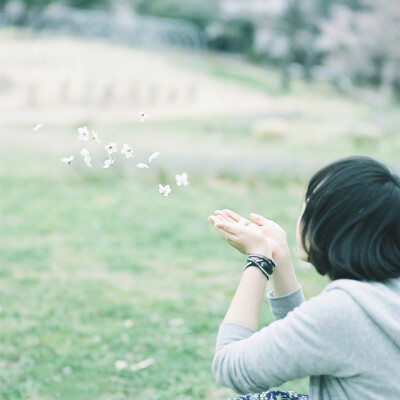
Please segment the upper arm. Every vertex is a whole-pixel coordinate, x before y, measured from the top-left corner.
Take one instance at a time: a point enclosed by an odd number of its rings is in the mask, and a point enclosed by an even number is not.
[[[271,386],[277,386],[287,381],[313,375],[336,375],[342,373],[345,364],[344,355],[352,351],[350,326],[348,322],[355,307],[350,305],[348,296],[337,295],[337,291],[330,291],[322,294],[302,304],[282,319],[274,322],[257,332],[245,338],[231,342],[219,348],[215,356],[213,364],[213,372],[219,382],[225,386],[229,386],[241,393],[266,390]]]

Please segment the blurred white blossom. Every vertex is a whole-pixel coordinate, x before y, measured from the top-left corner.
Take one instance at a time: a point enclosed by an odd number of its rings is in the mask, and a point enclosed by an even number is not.
[[[104,163],[103,168],[108,168],[114,164],[115,160],[116,159],[108,158],[110,159],[106,159]]]
[[[117,152],[117,147],[115,143],[111,142],[112,143],[108,143],[105,147],[105,151],[106,150],[108,154],[113,154],[111,153]]]
[[[121,149],[121,154],[124,154],[126,158],[132,158],[134,156],[133,153],[133,148],[128,145],[129,144],[124,144],[122,150]]]
[[[151,163],[153,159],[157,158],[160,154],[160,152],[155,152],[149,156],[148,162]]]
[[[91,132],[92,134],[92,140],[96,140],[97,143],[100,143],[100,140],[98,135],[97,132],[96,132],[92,130]]]
[[[84,161],[87,166],[92,167],[91,162],[91,155],[87,148],[82,148],[81,152],[80,154],[84,157]]]
[[[79,127],[78,130],[78,134],[79,134],[78,138],[79,140],[88,141],[89,139],[90,133],[87,127],[88,126],[83,126],[85,127]]]
[[[43,124],[36,124],[32,129],[32,131],[37,131],[43,127]]]
[[[164,185],[159,184],[159,191],[162,195],[167,196],[168,196],[171,191],[171,189],[169,185],[162,186]]]
[[[148,119],[148,115],[143,112],[140,112],[139,114],[140,122],[144,122],[147,117]]]
[[[138,163],[137,166],[139,168],[149,168],[147,164],[143,163]]]
[[[188,176],[186,172],[185,172],[180,175],[179,174],[175,175],[176,181],[178,186],[184,185],[187,186],[189,182],[188,181]]]
[[[62,162],[65,163],[71,164],[72,160],[73,162],[74,157],[72,154],[71,156],[62,158],[61,159]]]

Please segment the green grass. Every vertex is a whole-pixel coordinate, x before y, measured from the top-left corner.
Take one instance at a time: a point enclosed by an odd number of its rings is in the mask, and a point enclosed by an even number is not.
[[[100,122],[95,112],[81,121],[72,121],[65,112],[65,120],[49,119],[43,129],[33,134],[29,123],[22,119],[2,125],[0,230],[0,400],[131,400],[196,399],[224,400],[236,395],[231,390],[219,387],[210,372],[217,332],[239,281],[245,259],[220,238],[206,219],[214,210],[227,207],[247,216],[252,210],[279,222],[287,232],[296,271],[307,298],[318,294],[327,282],[311,268],[306,268],[296,257],[295,228],[307,180],[318,167],[332,160],[352,154],[366,154],[398,166],[400,137],[391,127],[398,118],[398,109],[388,107],[377,110],[373,105],[340,97],[324,85],[308,86],[296,81],[291,94],[280,94],[278,74],[237,63],[186,58],[186,67],[241,87],[269,93],[274,101],[264,115],[225,115],[196,118],[174,116],[169,120],[152,119],[136,128],[136,115],[121,122]],[[158,149],[162,154],[150,170],[138,170],[119,157],[113,169],[103,170],[96,152],[92,171],[82,165],[76,140],[76,127],[85,123],[97,131],[104,142],[132,143],[137,162]],[[283,118],[288,124],[288,133],[279,141],[255,138],[252,123],[271,117]],[[352,135],[353,125],[376,120],[383,121],[377,143],[357,143]],[[166,198],[158,194],[158,183],[173,183],[174,173],[189,172],[190,186],[182,188],[172,184],[172,194]],[[140,371],[116,370],[114,361],[125,360],[130,365],[149,358],[155,359],[154,365]],[[283,384],[282,389],[308,393],[308,378]],[[266,301],[262,309],[260,327],[273,321]],[[63,165],[58,159],[74,152],[76,159],[71,166]],[[132,328],[123,327],[126,319],[134,321]],[[182,58],[175,58],[181,68],[184,64]],[[179,317],[183,321],[181,325],[174,323]]]
[[[242,270],[244,258],[221,240],[205,218],[217,208],[229,207],[246,214],[253,210],[277,220],[288,230],[291,247],[294,253],[294,225],[300,206],[304,182],[296,178],[271,176],[242,182],[226,177],[190,175],[190,186],[183,188],[174,187],[168,199],[161,196],[157,189],[160,175],[168,174],[160,170],[145,176],[138,171],[134,177],[117,168],[88,173],[62,164],[53,156],[40,155],[41,162],[48,167],[57,162],[50,174],[31,173],[23,167],[23,155],[13,157],[5,156],[6,171],[2,174],[1,229],[1,350],[2,358],[0,398],[7,400],[30,399],[129,399],[137,398],[220,399],[235,395],[230,390],[218,388],[210,372],[217,330],[231,299]],[[312,271],[298,268],[299,278],[304,281],[307,296],[318,293],[325,281]],[[115,360],[126,360],[131,364],[153,357],[156,364],[141,371],[115,370]],[[304,393],[307,389],[306,379],[284,386]],[[272,321],[268,308],[264,304],[261,325]],[[171,319],[183,318],[183,326],[173,326]],[[125,328],[122,322],[127,319],[133,320],[133,327]]]

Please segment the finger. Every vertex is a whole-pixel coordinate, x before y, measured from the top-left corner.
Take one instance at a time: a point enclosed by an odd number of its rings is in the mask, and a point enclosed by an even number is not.
[[[231,218],[224,213],[224,212],[220,210],[216,210],[215,213],[222,218],[227,222],[232,222],[232,218]]]
[[[235,239],[237,240],[236,236],[232,234],[221,228],[217,228],[217,229],[219,233],[223,238],[225,240],[229,242],[233,242]]]
[[[228,209],[224,209],[223,212],[231,218],[237,222],[239,222],[242,217],[236,213]]]
[[[217,229],[222,229],[228,233],[229,233],[236,236],[241,230],[242,228],[241,226],[235,223],[228,223],[222,220],[219,220],[215,225]]]
[[[238,222],[240,225],[247,226],[251,224],[251,222],[245,218],[241,218]]]
[[[215,225],[216,219],[214,215],[210,215],[208,218],[208,221]]]
[[[261,226],[263,226],[268,220],[260,215],[255,213],[250,213],[250,217],[253,222]]]

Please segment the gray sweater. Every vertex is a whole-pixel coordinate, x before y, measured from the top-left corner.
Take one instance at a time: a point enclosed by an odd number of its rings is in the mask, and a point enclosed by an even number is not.
[[[219,329],[212,369],[215,378],[221,385],[230,387],[240,394],[266,391],[287,381],[310,376],[309,396],[311,400],[381,400],[400,400],[400,279],[393,279],[383,283],[341,279],[332,282],[317,296],[305,302],[301,288],[285,296],[274,298],[272,291],[267,295],[275,321],[258,331],[243,325],[232,323],[222,323]]]

